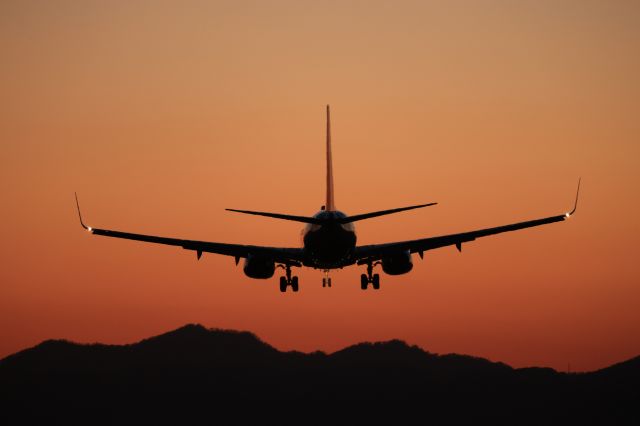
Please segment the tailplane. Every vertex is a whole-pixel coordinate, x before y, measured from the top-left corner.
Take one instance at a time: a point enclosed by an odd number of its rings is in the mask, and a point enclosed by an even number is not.
[[[319,218],[276,213],[233,209],[226,209],[227,211],[268,217],[292,221],[314,224],[337,223],[344,224],[371,218],[395,213],[420,208],[436,205],[436,202],[411,206],[373,212],[351,216],[339,217],[327,217]]]
[[[430,203],[411,206],[379,211],[349,216],[343,218],[337,219],[337,222],[343,224],[381,216],[400,212],[409,210],[431,206],[436,205],[438,202],[434,202]]]
[[[234,209],[227,208],[225,210],[233,212],[262,216],[274,218],[305,223],[316,224],[321,224],[324,222],[318,218],[294,215],[275,213],[254,211]]]

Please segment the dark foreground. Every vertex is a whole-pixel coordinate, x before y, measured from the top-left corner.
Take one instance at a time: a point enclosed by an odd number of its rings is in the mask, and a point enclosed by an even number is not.
[[[81,345],[63,341],[48,341],[0,361],[0,424],[62,424],[69,423],[156,424],[160,423],[245,424],[258,417],[263,423],[336,424],[354,423],[421,424],[497,423],[508,424],[640,424],[640,357],[592,373],[566,374],[543,368],[514,369],[506,365],[468,356],[432,354],[398,341],[353,346],[332,354],[316,353],[281,352],[262,342],[250,333],[210,330],[198,325],[190,325],[128,346]]]

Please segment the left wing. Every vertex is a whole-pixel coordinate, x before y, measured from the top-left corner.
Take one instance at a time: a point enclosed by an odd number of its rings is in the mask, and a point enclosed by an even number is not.
[[[353,260],[359,264],[364,264],[373,261],[379,260],[384,257],[403,252],[418,253],[422,257],[424,251],[430,250],[442,247],[454,245],[460,252],[463,243],[469,242],[478,238],[547,224],[564,221],[576,212],[580,184],[579,180],[574,207],[572,211],[565,214],[489,228],[467,232],[400,242],[362,246],[356,247]]]
[[[76,201],[81,225],[89,232],[96,235],[160,244],[178,246],[188,250],[192,250],[197,252],[197,257],[199,260],[203,252],[225,255],[235,257],[237,264],[240,258],[245,258],[250,255],[254,256],[258,256],[270,259],[278,263],[288,264],[292,266],[301,266],[304,261],[302,248],[285,248],[245,245],[200,241],[147,235],[95,228],[85,225],[82,219],[76,194]]]

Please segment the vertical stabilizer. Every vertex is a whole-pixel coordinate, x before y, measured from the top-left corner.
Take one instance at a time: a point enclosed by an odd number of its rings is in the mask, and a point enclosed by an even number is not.
[[[330,115],[330,108],[328,104],[326,108],[327,116],[326,143],[326,164],[327,168],[326,175],[326,200],[325,209],[328,211],[335,211],[334,192],[333,172],[332,163],[331,140]]]

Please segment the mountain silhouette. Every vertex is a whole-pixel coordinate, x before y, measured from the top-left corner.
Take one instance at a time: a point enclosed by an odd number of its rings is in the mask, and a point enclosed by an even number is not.
[[[515,368],[473,356],[433,354],[398,340],[378,343],[361,343],[330,354],[322,353],[282,352],[263,342],[251,333],[213,329],[192,324],[130,345],[78,344],[62,340],[50,340],[0,360],[0,414],[18,424],[78,422],[96,424],[184,423],[189,421],[226,424],[245,423],[259,414],[266,423],[293,421],[307,424],[380,422],[386,417],[389,422],[416,423],[449,423],[570,424],[578,422],[589,424],[639,424],[640,357],[589,373],[561,373],[549,368]],[[288,408],[293,404],[316,408],[301,417],[295,417]],[[340,417],[336,417],[336,407],[340,407]]]

